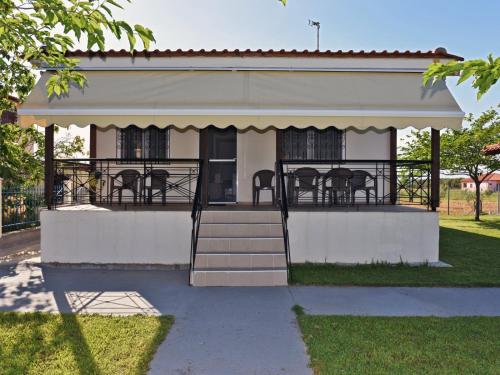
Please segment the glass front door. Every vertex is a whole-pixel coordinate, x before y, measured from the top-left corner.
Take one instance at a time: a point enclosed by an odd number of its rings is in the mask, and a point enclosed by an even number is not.
[[[208,130],[208,204],[215,204],[236,203],[236,183],[237,179],[236,170],[236,159],[237,133],[235,128],[231,127],[224,129],[218,129],[211,126]]]

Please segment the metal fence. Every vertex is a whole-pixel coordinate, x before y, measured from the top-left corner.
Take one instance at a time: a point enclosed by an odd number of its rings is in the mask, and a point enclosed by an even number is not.
[[[36,187],[24,188],[3,186],[1,194],[2,206],[2,231],[7,232],[26,228],[40,225],[40,211],[45,206],[44,191],[43,187]]]

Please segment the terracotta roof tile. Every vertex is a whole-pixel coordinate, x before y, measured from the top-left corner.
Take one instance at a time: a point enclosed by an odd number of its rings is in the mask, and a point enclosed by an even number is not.
[[[356,51],[352,50],[346,51],[339,50],[335,51],[328,50],[322,51],[312,50],[314,51],[305,50],[299,51],[295,49],[291,50],[274,50],[272,49],[265,51],[261,49],[255,50],[245,49],[247,50],[229,50],[225,49],[221,50],[206,50],[204,49],[196,50],[191,49],[187,50],[176,49],[178,50],[154,50],[150,51],[144,50],[140,51],[134,50],[132,53],[126,50],[90,51],[76,50],[67,52],[67,56],[72,57],[127,57],[131,56],[140,57],[181,57],[188,56],[211,57],[238,57],[242,56],[251,57],[342,57],[375,58],[445,58],[463,61],[462,57],[448,53],[445,48],[440,47],[433,51],[397,51],[399,50],[389,51],[385,50],[381,51]]]
[[[479,177],[482,182],[500,182],[500,174],[498,173],[494,173],[490,175],[483,180],[484,177],[482,175]],[[468,177],[469,178],[462,179],[461,182],[464,183],[471,183],[473,182],[472,178]]]

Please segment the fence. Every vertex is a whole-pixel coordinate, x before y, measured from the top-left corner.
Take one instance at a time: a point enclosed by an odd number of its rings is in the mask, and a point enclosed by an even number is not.
[[[2,189],[0,185],[1,197],[1,225],[3,233],[40,225],[40,210],[45,206],[44,191],[43,187],[33,187],[27,188],[4,186]]]

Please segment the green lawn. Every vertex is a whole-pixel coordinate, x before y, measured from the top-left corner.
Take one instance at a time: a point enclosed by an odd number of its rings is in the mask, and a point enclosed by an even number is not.
[[[152,358],[158,346],[164,339],[174,319],[168,316],[156,317],[139,316],[119,317],[92,315],[25,313],[5,313],[0,313],[0,373],[5,375],[46,374],[54,375],[61,374],[94,374],[98,375],[111,374],[145,374]]]
[[[500,286],[500,216],[484,216],[479,223],[473,221],[471,217],[440,217],[440,260],[452,264],[454,268],[431,268],[426,266],[416,267],[405,265],[362,265],[353,267],[317,264],[294,265],[291,270],[292,281],[297,284],[337,285],[404,286]]]
[[[438,375],[457,374],[498,375],[500,371],[500,317],[489,318],[485,317],[438,318],[434,317],[372,317],[334,316],[314,316],[298,314],[297,318],[311,360],[311,364],[316,374],[347,374],[351,375],[362,374],[434,374]]]

